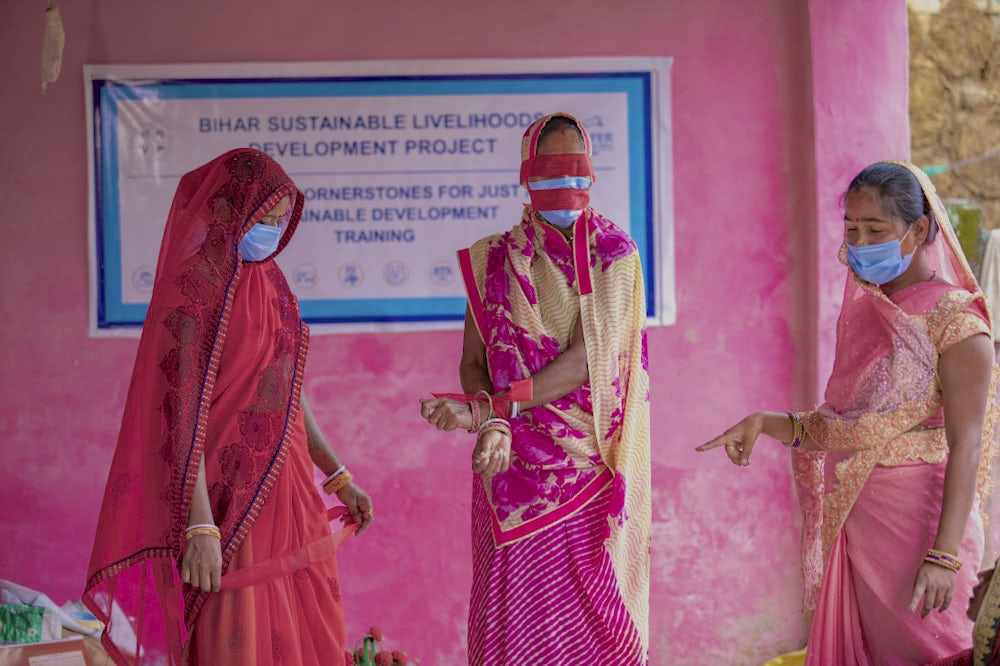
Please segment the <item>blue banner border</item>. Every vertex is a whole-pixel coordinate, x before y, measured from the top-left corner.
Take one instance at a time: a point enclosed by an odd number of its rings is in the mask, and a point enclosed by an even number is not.
[[[97,325],[99,329],[142,326],[147,305],[122,303],[118,152],[116,127],[118,101],[142,99],[187,99],[260,97],[319,97],[437,95],[504,95],[554,93],[625,93],[627,101],[630,172],[630,234],[637,245],[644,270],[648,317],[655,318],[658,279],[654,248],[654,203],[651,71],[624,71],[616,72],[570,72],[566,73],[405,76],[223,78],[132,80],[93,78],[92,83],[95,185],[95,214],[97,289]],[[300,299],[301,314],[307,322],[316,324],[461,321],[464,317],[465,298],[424,297],[399,299]]]

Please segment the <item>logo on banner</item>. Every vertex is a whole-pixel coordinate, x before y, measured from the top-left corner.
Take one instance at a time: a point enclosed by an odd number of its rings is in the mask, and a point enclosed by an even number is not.
[[[304,289],[310,289],[316,286],[319,281],[319,273],[317,268],[311,264],[305,263],[295,267],[293,275],[295,283],[300,287]]]
[[[140,176],[161,175],[167,158],[171,151],[172,137],[164,127],[155,124],[132,121],[137,123],[132,132],[127,133],[124,138],[128,148],[121,156],[121,165],[122,173],[131,176]]]
[[[450,285],[454,279],[454,270],[449,262],[439,261],[432,265],[430,277],[433,283],[442,286]]]
[[[155,272],[153,268],[146,266],[142,266],[133,273],[132,279],[133,285],[138,291],[145,293],[151,292],[155,278]]]
[[[348,287],[358,287],[364,282],[364,272],[361,266],[357,264],[346,264],[340,267],[338,275],[341,284]]]
[[[408,266],[404,263],[400,261],[391,261],[385,265],[383,272],[383,276],[386,282],[393,286],[398,286],[403,284],[407,281],[409,272]]]

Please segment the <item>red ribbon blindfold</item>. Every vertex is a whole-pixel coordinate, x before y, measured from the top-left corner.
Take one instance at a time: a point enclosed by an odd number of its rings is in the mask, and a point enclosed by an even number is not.
[[[589,206],[590,195],[588,190],[572,189],[539,190],[532,190],[528,192],[532,206],[536,211],[561,210],[583,210]]]
[[[530,177],[541,178],[556,178],[566,176],[576,176],[589,177],[592,181],[596,180],[591,159],[588,155],[580,153],[572,153],[568,154],[544,154],[536,155],[522,162],[520,173],[520,183],[525,186]]]

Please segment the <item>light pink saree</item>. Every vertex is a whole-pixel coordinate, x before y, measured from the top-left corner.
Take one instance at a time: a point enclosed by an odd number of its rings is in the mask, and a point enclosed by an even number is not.
[[[958,245],[944,209],[925,174],[912,165],[901,163],[918,178],[940,224],[938,236],[928,248],[937,277],[886,297],[880,289],[849,274],[838,329],[835,365],[822,407],[802,416],[808,432],[824,452],[796,451],[793,463],[803,515],[803,565],[807,587],[807,605],[816,604],[805,662],[811,666],[853,664],[924,664],[972,645],[972,624],[964,615],[963,601],[970,597],[983,551],[983,528],[978,509],[972,513],[958,557],[966,563],[957,578],[953,604],[945,613],[933,612],[924,619],[908,610],[916,571],[935,539],[940,515],[947,450],[937,370],[940,354],[954,343],[973,335],[990,335],[989,319],[982,295]],[[980,498],[990,491],[989,467],[997,453],[992,439],[997,420],[995,368],[992,395],[984,429],[983,446],[977,489]]]

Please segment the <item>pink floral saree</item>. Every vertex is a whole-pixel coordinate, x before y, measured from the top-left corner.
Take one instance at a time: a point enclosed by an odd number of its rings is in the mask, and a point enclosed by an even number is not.
[[[966,563],[956,579],[955,602],[945,613],[933,612],[925,618],[908,611],[916,571],[936,537],[943,493],[944,470],[948,454],[937,369],[940,356],[949,346],[972,335],[991,335],[985,301],[960,250],[943,207],[926,175],[914,166],[900,162],[918,178],[940,224],[938,236],[928,248],[936,279],[908,287],[887,297],[880,289],[849,274],[838,329],[835,363],[823,406],[802,416],[808,433],[825,452],[795,451],[794,468],[803,515],[803,565],[807,587],[807,605],[816,605],[805,661],[808,665],[851,664],[924,664],[970,645],[972,624],[965,616],[962,602],[972,592],[983,550],[983,525],[978,511],[972,512],[958,556]],[[997,453],[993,438],[998,415],[995,394],[997,372],[995,368],[990,409],[986,416],[977,489],[980,500],[990,489],[989,468]]]
[[[469,647],[471,664],[559,663],[564,664],[644,664],[648,645],[648,555],[650,523],[648,374],[642,273],[634,243],[626,234],[588,207],[576,222],[570,242],[526,207],[522,222],[507,233],[486,238],[459,254],[472,316],[485,345],[490,374],[496,392],[506,389],[512,381],[528,378],[553,361],[568,344],[577,319],[582,321],[591,381],[560,399],[525,411],[512,420],[513,437],[510,469],[491,478],[475,477],[473,528],[474,579],[470,612]],[[533,150],[532,129],[526,134],[527,152]]]

